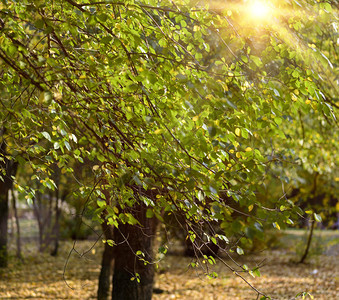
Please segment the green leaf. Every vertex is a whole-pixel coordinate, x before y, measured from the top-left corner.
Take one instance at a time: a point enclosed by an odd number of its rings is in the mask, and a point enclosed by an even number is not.
[[[108,16],[106,14],[102,13],[96,17],[101,21],[104,22],[108,19]]]
[[[115,245],[114,241],[110,239],[109,239],[105,241],[107,242],[107,244],[112,247]]]
[[[103,44],[107,45],[108,44],[111,42],[112,38],[111,36],[105,36],[107,37],[103,37],[100,42]]]
[[[241,128],[241,136],[246,139],[248,139],[249,134],[246,128]]]
[[[71,134],[71,136],[74,142],[77,143],[77,137],[73,134]]]
[[[278,125],[281,125],[282,121],[283,120],[279,117],[275,117],[274,120]]]
[[[70,151],[71,151],[71,147],[69,143],[67,142],[69,141],[64,141],[64,144],[67,150]]]
[[[209,186],[209,190],[214,194],[216,195],[218,192],[213,186]]]
[[[299,78],[300,75],[298,71],[296,70],[295,70],[292,72],[292,76],[295,78]]]
[[[140,256],[145,257],[145,255],[142,251],[138,250],[136,253],[137,256]]]
[[[319,214],[315,213],[314,214],[314,219],[318,222],[322,222],[322,218]]]
[[[236,251],[239,255],[243,255],[244,253],[243,249],[238,246],[236,250]]]
[[[42,134],[47,140],[51,142],[51,137],[49,133],[45,131],[43,132],[42,133]]]
[[[273,90],[275,95],[278,97],[280,97],[280,94],[278,90],[276,89]]]
[[[97,201],[97,205],[101,208],[105,206],[106,206],[106,201],[101,199],[98,199]]]
[[[215,126],[210,126],[209,128],[208,126],[208,131],[211,137],[214,137],[215,136],[217,131],[216,130]]]
[[[194,243],[195,239],[196,239],[196,235],[192,233],[188,235],[190,236],[189,237],[192,243]]]
[[[168,250],[168,247],[166,246],[160,246],[158,250],[159,253],[166,254]]]
[[[263,64],[260,58],[256,56],[251,55],[250,58],[255,64],[257,67],[261,67]]]
[[[153,218],[154,217],[154,213],[152,209],[148,208],[146,212],[146,217],[149,218]]]
[[[252,269],[252,272],[254,276],[259,277],[261,276],[260,272],[258,267],[254,267],[256,268]]]

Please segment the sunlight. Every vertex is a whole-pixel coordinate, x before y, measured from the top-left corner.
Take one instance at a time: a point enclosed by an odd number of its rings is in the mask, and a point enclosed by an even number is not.
[[[271,10],[267,3],[263,1],[255,0],[256,1],[252,1],[248,8],[249,13],[252,18],[261,19],[263,19],[269,17]]]

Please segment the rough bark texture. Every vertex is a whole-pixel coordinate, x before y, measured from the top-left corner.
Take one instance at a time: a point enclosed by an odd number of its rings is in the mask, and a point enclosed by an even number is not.
[[[110,285],[114,258],[114,247],[111,246],[106,243],[105,242],[105,246],[102,259],[100,275],[99,276],[99,282],[98,286],[97,299],[100,300],[108,300],[109,298]],[[103,231],[106,238],[108,241],[108,239],[113,240],[113,227],[108,225],[105,223],[103,223],[102,226]]]
[[[145,263],[154,261],[153,254],[153,243],[156,230],[156,220],[152,219],[146,218],[146,213],[147,207],[143,204],[134,206],[132,211],[129,212],[140,222],[141,226],[137,225],[120,224],[118,228],[114,228],[114,240],[117,244],[115,247],[115,258],[113,282],[112,300],[150,300],[152,297],[154,273],[154,267],[152,263]],[[144,252],[144,257],[142,257],[145,261],[140,260],[141,255],[137,256],[135,252],[140,251]]]

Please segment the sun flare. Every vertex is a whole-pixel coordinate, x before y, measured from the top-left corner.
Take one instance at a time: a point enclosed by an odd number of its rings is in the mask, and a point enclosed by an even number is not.
[[[252,1],[248,8],[250,14],[252,18],[263,19],[269,17],[270,13],[271,15],[271,10],[267,3],[263,2],[265,1],[254,0],[256,1]]]

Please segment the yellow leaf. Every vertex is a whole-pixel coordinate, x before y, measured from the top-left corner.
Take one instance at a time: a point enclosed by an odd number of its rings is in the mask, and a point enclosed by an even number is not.
[[[158,129],[154,131],[154,134],[158,135],[162,133],[163,131],[163,129]]]
[[[237,158],[241,158],[241,153],[239,152],[237,152],[236,155]]]
[[[311,100],[307,99],[305,102],[306,104],[310,104],[311,102]]]
[[[244,150],[247,152],[253,151],[252,150],[252,148],[250,147],[248,147]]]
[[[195,115],[192,119],[195,123],[199,118],[198,114],[196,117]]]
[[[253,209],[253,205],[249,205],[248,207],[248,211],[251,212]]]
[[[236,128],[235,130],[235,134],[240,137],[241,136],[241,132],[240,128]]]

